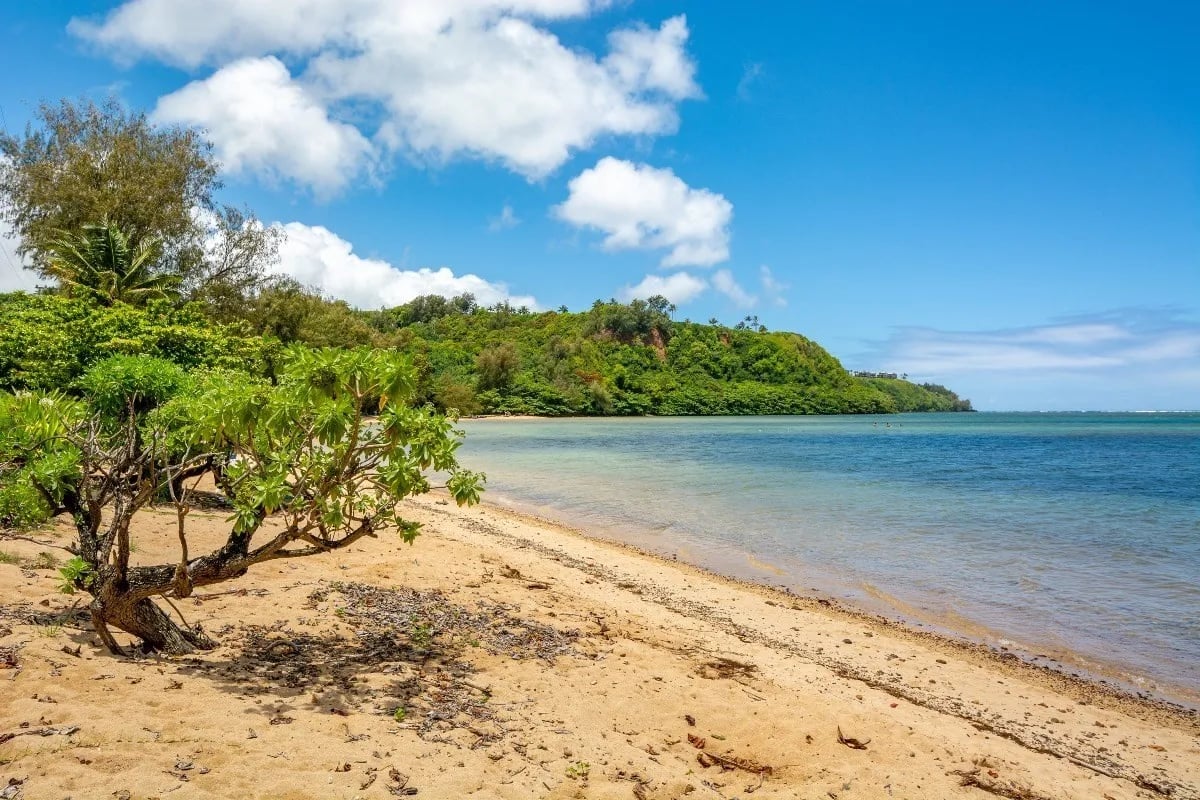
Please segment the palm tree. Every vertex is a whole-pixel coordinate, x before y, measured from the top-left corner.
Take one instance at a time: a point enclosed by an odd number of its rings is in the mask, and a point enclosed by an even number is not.
[[[158,240],[153,238],[131,245],[128,236],[118,227],[105,220],[97,224],[85,225],[81,234],[61,232],[59,237],[48,242],[44,247],[49,256],[47,272],[58,280],[68,295],[94,298],[105,306],[119,302],[139,305],[151,300],[176,296],[180,277],[166,273],[156,273],[153,269],[158,256]]]

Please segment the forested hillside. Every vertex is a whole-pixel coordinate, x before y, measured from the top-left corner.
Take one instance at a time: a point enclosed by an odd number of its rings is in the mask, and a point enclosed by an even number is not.
[[[838,361],[816,343],[796,333],[770,332],[753,322],[732,327],[671,320],[669,303],[661,297],[626,304],[599,301],[587,312],[573,313],[564,310],[536,313],[501,305],[483,310],[467,296],[447,300],[427,296],[400,307],[367,315],[370,326],[388,343],[411,352],[417,359],[427,400],[440,406],[457,408],[464,413],[581,414],[816,414],[970,410],[970,404],[942,386],[914,384],[900,379],[858,379],[847,373]]]
[[[970,410],[969,403],[942,386],[914,384],[900,379],[853,377],[820,345],[795,333],[769,332],[756,325],[727,326],[670,320],[667,301],[597,302],[588,312],[533,312],[502,305],[481,309],[469,296],[447,299],[431,295],[392,309],[367,313],[288,287],[266,291],[221,325],[198,302],[181,307],[163,299],[139,308],[121,302],[113,305],[55,295],[0,294],[0,389],[68,389],[90,364],[111,355],[142,354],[165,358],[187,368],[234,368],[270,378],[284,345],[351,347],[364,345],[399,350],[414,360],[418,376],[417,400],[465,414],[612,415],[824,414]]]

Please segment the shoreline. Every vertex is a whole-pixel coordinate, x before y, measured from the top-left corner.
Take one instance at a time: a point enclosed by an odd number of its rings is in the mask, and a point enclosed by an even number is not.
[[[539,506],[504,496],[498,501],[485,497],[483,505],[500,513],[559,528],[563,531],[677,565],[691,567],[710,577],[781,594],[794,599],[809,599],[834,605],[841,613],[894,625],[915,634],[930,636],[945,641],[947,645],[977,648],[1005,661],[1015,658],[1030,668],[1061,674],[1065,679],[1083,681],[1138,700],[1200,715],[1200,686],[1183,686],[1149,678],[1142,679],[1152,686],[1147,688],[1118,661],[1099,661],[1061,645],[1029,644],[1009,638],[1009,634],[964,617],[931,612],[892,596],[876,586],[859,586],[826,576],[818,582],[826,584],[821,587],[789,588],[780,578],[787,578],[796,587],[802,583],[799,577],[747,550],[737,550],[750,569],[739,570],[734,559],[679,543],[674,554],[667,546],[660,549],[642,546],[603,532]],[[750,576],[747,572],[760,573],[760,577]]]
[[[853,609],[715,573],[490,504],[460,510],[435,491],[406,503],[405,517],[425,526],[414,547],[387,532],[338,553],[262,564],[240,580],[196,592],[179,610],[222,642],[216,650],[179,658],[116,659],[103,651],[72,599],[56,593],[56,571],[38,561],[38,552],[71,536],[63,523],[23,540],[0,538],[0,546],[18,563],[0,563],[0,655],[0,749],[0,781],[17,780],[24,800],[99,797],[383,800],[411,787],[428,797],[679,800],[769,798],[855,799],[1015,797],[1027,800],[1142,799],[1200,800],[1200,716]],[[141,563],[170,561],[177,546],[172,512],[154,508],[134,522]],[[197,552],[224,540],[225,514],[197,509],[189,517]]]
[[[1006,669],[1028,670],[1030,674],[1049,676],[1067,686],[1077,686],[1082,693],[1098,692],[1110,695],[1115,701],[1137,703],[1200,721],[1200,701],[1191,704],[1186,698],[1159,691],[1154,694],[1138,689],[1134,682],[1121,676],[1119,666],[1096,664],[1070,650],[1061,649],[1053,655],[1044,655],[1054,648],[1030,648],[1013,641],[1010,646],[989,644],[982,636],[973,636],[948,621],[916,621],[904,618],[899,601],[881,596],[877,599],[882,609],[868,608],[856,601],[834,596],[826,590],[816,589],[801,591],[769,583],[764,579],[739,576],[708,565],[591,531],[585,526],[525,507],[515,501],[510,505],[497,504],[485,499],[481,505],[491,512],[512,517],[519,521],[552,527],[566,534],[630,552],[681,569],[692,570],[710,580],[726,582],[732,585],[824,609],[857,621],[875,624],[990,660]],[[787,574],[767,562],[759,562],[748,550],[744,554],[758,572]],[[1001,633],[964,619],[966,625],[1001,640]],[[1049,663],[1038,663],[1032,658],[1043,659]],[[1185,693],[1187,687],[1172,687]],[[1071,673],[1072,668],[1085,674]]]

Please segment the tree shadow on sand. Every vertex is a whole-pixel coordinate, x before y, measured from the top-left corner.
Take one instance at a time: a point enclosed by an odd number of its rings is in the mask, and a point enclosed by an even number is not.
[[[454,729],[468,730],[476,738],[475,744],[499,738],[504,732],[488,688],[472,679],[477,670],[468,657],[477,648],[516,659],[539,658],[549,661],[573,651],[578,632],[561,630],[517,617],[507,605],[481,601],[475,610],[454,604],[440,591],[423,592],[403,587],[386,589],[361,583],[336,583],[311,593],[310,608],[328,599],[336,603],[336,616],[354,626],[353,635],[298,630],[287,626],[236,625],[217,632],[222,644],[220,651],[176,660],[179,674],[204,678],[228,692],[263,701],[249,704],[246,711],[266,716],[271,724],[289,724],[291,711],[305,709],[345,716],[358,712],[390,716],[399,724],[433,740]]]

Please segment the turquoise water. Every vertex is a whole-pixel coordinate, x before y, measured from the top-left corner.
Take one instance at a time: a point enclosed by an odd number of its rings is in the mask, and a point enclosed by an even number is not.
[[[1009,414],[985,413],[841,417],[674,418],[466,421],[461,461],[488,473],[489,498],[725,572],[803,591],[814,589],[921,623],[1105,675],[1190,703],[1200,700],[1200,414]]]

